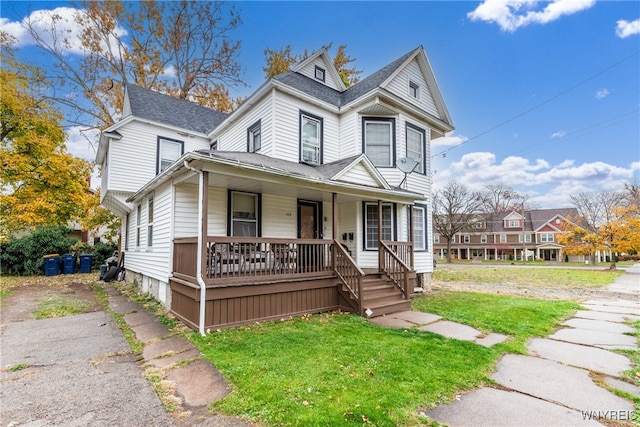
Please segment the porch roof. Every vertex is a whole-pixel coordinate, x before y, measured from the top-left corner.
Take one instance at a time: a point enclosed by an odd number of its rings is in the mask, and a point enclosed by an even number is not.
[[[159,185],[174,176],[188,169],[194,169],[208,170],[214,173],[244,177],[251,175],[257,180],[268,178],[273,181],[287,180],[286,185],[292,186],[291,178],[300,186],[312,186],[319,191],[334,192],[340,194],[353,194],[357,193],[387,201],[394,201],[408,203],[424,199],[426,195],[395,187],[391,187],[375,168],[370,165],[370,161],[362,154],[350,157],[331,163],[316,166],[274,158],[256,153],[201,150],[184,154],[179,160],[154,178],[129,198],[126,202],[133,202],[147,194]],[[343,173],[361,161],[376,180],[381,184],[377,187],[339,180]]]

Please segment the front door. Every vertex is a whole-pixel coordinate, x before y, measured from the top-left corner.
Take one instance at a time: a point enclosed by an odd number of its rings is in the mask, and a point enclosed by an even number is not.
[[[322,238],[321,221],[322,214],[320,202],[298,200],[298,239],[318,239]],[[319,271],[323,266],[325,257],[322,250],[323,246],[307,243],[300,243],[298,246],[298,268],[300,272],[308,272]]]
[[[322,237],[320,226],[321,222],[320,223],[321,207],[320,202],[308,201],[299,200],[298,203],[298,238],[303,239],[317,239]]]

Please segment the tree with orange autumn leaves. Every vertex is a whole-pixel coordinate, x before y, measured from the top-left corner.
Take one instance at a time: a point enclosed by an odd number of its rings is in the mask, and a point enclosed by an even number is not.
[[[613,255],[621,253],[638,253],[640,249],[640,209],[630,196],[629,185],[626,192],[605,191],[594,193],[581,193],[572,195],[570,199],[578,211],[578,216],[574,218],[567,218],[570,222],[566,224],[564,232],[559,234],[557,242],[565,246],[564,251],[570,254],[583,255],[589,255],[592,264],[595,264],[596,250],[608,250]],[[616,260],[614,255],[610,257],[610,269],[616,269]]]

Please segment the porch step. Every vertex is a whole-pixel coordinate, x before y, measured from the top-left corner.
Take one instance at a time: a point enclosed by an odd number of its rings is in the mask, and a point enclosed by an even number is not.
[[[372,314],[368,317],[374,317],[410,309],[410,300],[404,299],[400,290],[390,281],[379,274],[367,275],[363,281],[363,308],[371,310]]]

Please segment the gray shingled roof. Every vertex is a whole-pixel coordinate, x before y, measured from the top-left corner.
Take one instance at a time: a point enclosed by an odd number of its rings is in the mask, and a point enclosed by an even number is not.
[[[137,117],[146,119],[178,127],[187,130],[207,134],[220,124],[227,116],[227,114],[187,101],[163,94],[131,84],[127,84],[126,87],[132,114]]]
[[[287,72],[274,76],[273,79],[293,88],[300,90],[337,107],[345,105],[362,96],[378,87],[387,79],[410,57],[420,48],[417,48],[397,59],[371,75],[350,87],[345,92],[340,92],[329,87],[315,80],[295,72]]]
[[[329,180],[338,172],[343,169],[360,155],[354,156],[334,162],[316,166],[279,159],[256,153],[229,151],[207,150],[196,150],[197,153],[211,157],[237,162],[241,164],[257,166],[267,170],[278,171],[309,178],[313,178],[323,180]]]

